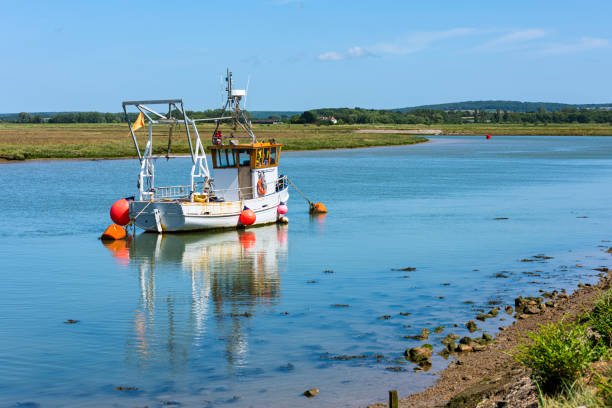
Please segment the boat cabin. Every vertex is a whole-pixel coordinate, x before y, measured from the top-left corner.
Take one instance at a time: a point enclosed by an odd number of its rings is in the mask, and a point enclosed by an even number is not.
[[[277,189],[278,171],[278,166],[282,145],[272,142],[263,143],[218,145],[209,146],[213,162],[215,194],[225,201],[236,201],[256,198],[275,193]]]

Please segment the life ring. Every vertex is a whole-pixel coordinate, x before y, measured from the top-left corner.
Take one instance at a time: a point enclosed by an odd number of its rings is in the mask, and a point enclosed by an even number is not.
[[[262,172],[260,172],[257,184],[257,190],[260,196],[261,195],[265,195],[267,190],[267,187],[264,176]]]

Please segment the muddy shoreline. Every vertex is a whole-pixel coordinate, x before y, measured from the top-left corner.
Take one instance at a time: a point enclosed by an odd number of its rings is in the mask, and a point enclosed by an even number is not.
[[[576,316],[592,308],[599,294],[612,287],[612,270],[599,273],[600,279],[596,285],[582,284],[569,296],[563,293],[554,300],[555,306],[546,308],[539,314],[522,315],[510,326],[500,327],[494,338],[494,342],[481,351],[475,352],[458,353],[445,369],[437,373],[438,379],[435,384],[421,392],[402,397],[399,402],[399,407],[419,407],[424,408],[443,407],[462,408],[475,407],[480,408],[511,407],[538,407],[536,388],[529,377],[530,372],[514,360],[509,354],[523,341],[527,332],[534,331],[542,324],[557,322],[563,319],[576,321]],[[388,407],[388,402],[371,404],[368,408],[379,408]],[[402,389],[398,390],[401,397]]]

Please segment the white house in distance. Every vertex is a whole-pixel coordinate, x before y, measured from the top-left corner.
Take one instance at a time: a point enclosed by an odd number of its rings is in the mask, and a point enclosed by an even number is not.
[[[338,122],[336,118],[332,116],[323,116],[318,118],[321,121],[327,121],[331,123],[332,124],[337,124]]]

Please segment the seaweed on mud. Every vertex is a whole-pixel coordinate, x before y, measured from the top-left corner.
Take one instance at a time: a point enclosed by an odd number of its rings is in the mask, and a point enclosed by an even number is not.
[[[246,317],[248,318],[253,316],[253,314],[248,312],[243,312],[245,313],[230,313],[229,315],[232,317]]]

